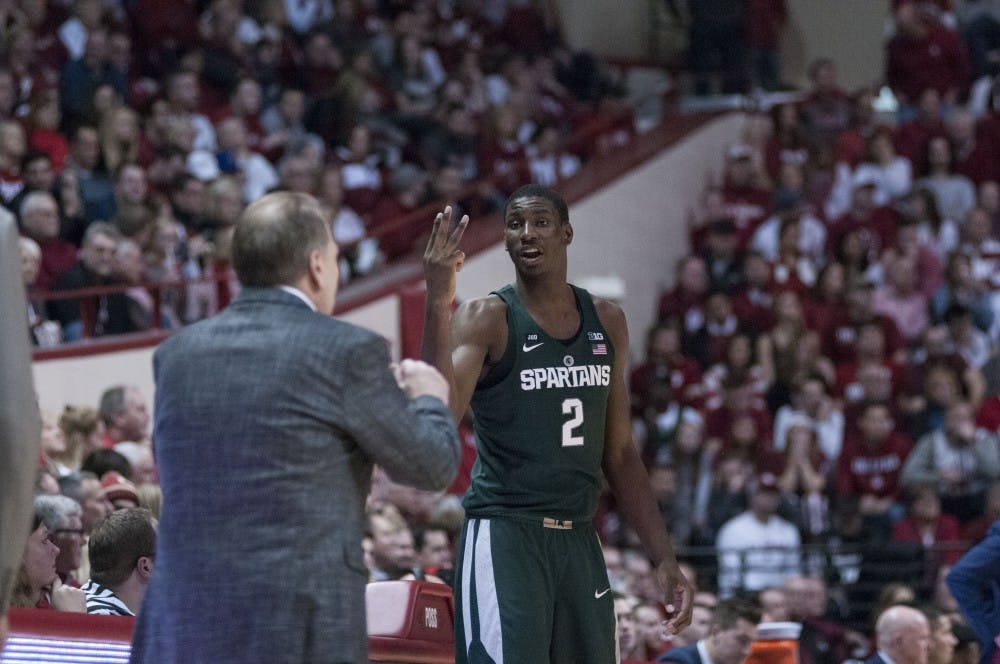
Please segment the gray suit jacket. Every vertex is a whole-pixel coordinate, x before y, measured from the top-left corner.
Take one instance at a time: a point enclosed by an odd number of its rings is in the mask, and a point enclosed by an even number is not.
[[[31,370],[31,349],[27,316],[27,301],[21,273],[17,228],[13,215],[0,207],[0,312],[0,376],[4,377],[0,395],[0,615],[5,614],[16,575],[19,568],[32,518],[32,491],[37,470],[41,425]]]
[[[450,410],[436,397],[408,400],[391,377],[386,340],[369,331],[312,311],[300,299],[279,289],[246,289],[219,315],[189,327],[164,342],[154,354],[155,397],[154,442],[164,495],[153,577],[135,628],[132,662],[366,662],[365,595],[366,570],[362,558],[363,511],[375,461],[396,480],[432,490],[445,487],[456,474],[461,448]]]

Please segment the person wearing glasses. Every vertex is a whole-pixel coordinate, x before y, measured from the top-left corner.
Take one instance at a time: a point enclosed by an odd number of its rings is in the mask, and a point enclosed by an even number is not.
[[[134,616],[138,613],[152,575],[156,543],[156,520],[147,508],[127,508],[115,511],[96,525],[90,539],[89,554],[91,576],[82,589],[86,595],[87,613],[103,615]]]
[[[49,531],[49,538],[59,549],[56,561],[57,574],[62,582],[73,587],[80,587],[80,583],[73,574],[80,566],[82,560],[85,537],[82,521],[82,507],[74,500],[62,495],[38,495],[34,501],[35,510]]]
[[[21,564],[17,572],[12,589],[10,606],[17,608],[36,608],[78,612],[85,612],[85,596],[83,590],[62,583],[56,571],[56,560],[59,554],[59,549],[52,541],[51,534],[42,520],[41,515],[36,511],[24,549]]]

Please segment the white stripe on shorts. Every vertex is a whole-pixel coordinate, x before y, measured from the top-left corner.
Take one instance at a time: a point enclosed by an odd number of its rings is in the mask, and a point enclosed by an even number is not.
[[[486,652],[496,664],[503,664],[503,645],[498,600],[492,562],[490,521],[486,519],[469,519],[462,566],[462,608],[466,647],[468,653],[473,637],[472,628],[471,583],[472,569],[474,565],[476,583],[475,588],[480,640]],[[479,523],[478,536],[474,527]]]

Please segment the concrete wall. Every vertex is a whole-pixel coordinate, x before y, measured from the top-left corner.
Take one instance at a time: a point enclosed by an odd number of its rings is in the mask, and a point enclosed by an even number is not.
[[[744,121],[736,114],[712,122],[677,145],[571,207],[570,215],[576,234],[570,250],[570,279],[577,282],[599,277],[614,277],[625,284],[626,296],[622,303],[629,320],[633,357],[640,357],[645,330],[653,320],[659,290],[673,281],[673,265],[687,246],[686,220],[689,209],[698,205],[707,177],[721,165],[725,146],[738,137]],[[137,384],[151,401],[153,394],[151,359],[153,348],[132,351],[34,363],[34,376],[42,409],[59,413],[65,404],[96,406],[101,391],[114,384],[124,382]],[[514,278],[512,266],[501,245],[472,256],[458,276],[458,296],[463,299],[479,297]],[[388,339],[398,357],[400,324],[398,296],[392,295],[346,313],[345,320],[374,329]]]
[[[807,63],[818,56],[832,57],[837,64],[840,78],[846,87],[853,88],[868,84],[882,75],[884,67],[883,32],[889,4],[888,0],[787,0],[790,17],[782,45],[784,79],[792,84],[805,84]],[[652,15],[649,5],[663,0],[636,0],[629,2],[609,2],[605,0],[557,0],[556,4],[566,37],[573,48],[588,50],[603,56],[630,59],[650,59]]]

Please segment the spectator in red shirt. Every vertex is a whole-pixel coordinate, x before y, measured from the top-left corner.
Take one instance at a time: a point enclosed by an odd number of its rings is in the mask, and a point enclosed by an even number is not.
[[[658,382],[664,382],[670,385],[673,392],[681,403],[690,404],[700,399],[701,371],[696,361],[683,355],[681,351],[682,331],[677,319],[669,319],[656,324],[648,331],[646,339],[646,357],[644,362],[633,368],[630,377],[630,387],[633,411],[637,415],[642,413],[647,405],[652,387]]]
[[[705,321],[704,301],[709,285],[708,273],[704,260],[698,256],[689,255],[679,260],[677,266],[677,286],[661,295],[659,305],[659,320],[666,320],[670,318],[677,318],[682,322],[684,335],[695,333]]]
[[[929,87],[937,90],[945,104],[950,105],[956,103],[968,84],[971,71],[966,49],[956,34],[935,21],[913,4],[907,4],[898,8],[895,14],[897,34],[887,45],[887,64],[886,79],[901,103],[912,108],[917,104],[923,91]]]
[[[901,390],[902,367],[885,354],[885,335],[878,322],[870,321],[857,327],[856,355],[853,361],[841,363],[837,368],[838,392],[842,397],[849,427],[857,421],[857,409],[865,403],[871,401],[895,403]]]
[[[759,157],[751,146],[740,142],[730,147],[727,153],[727,162],[724,185],[722,190],[723,206],[726,216],[733,219],[736,226],[740,249],[745,249],[758,225],[766,218],[771,208],[771,193],[759,185],[759,165],[755,162]]]
[[[740,319],[746,321],[748,325],[759,331],[769,330],[774,325],[772,282],[772,269],[770,264],[764,256],[756,252],[747,252],[743,262],[743,279],[744,283],[742,289],[733,296],[733,310]]]
[[[60,277],[68,271],[77,261],[77,247],[59,237],[60,222],[58,208],[54,197],[48,192],[38,191],[27,194],[21,203],[20,214],[25,235],[36,241],[42,252],[41,264],[36,284],[38,290],[50,290]]]
[[[941,118],[941,101],[939,92],[933,88],[928,88],[921,93],[917,106],[917,114],[914,119],[902,123],[896,131],[895,142],[898,153],[911,161],[914,171],[920,173],[925,172],[928,166],[925,154],[927,142],[932,138],[946,136],[945,126]]]
[[[837,317],[843,315],[846,308],[845,300],[846,284],[846,271],[843,264],[831,259],[820,271],[815,284],[809,296],[803,302],[803,308],[806,325],[811,330],[818,332],[825,330],[829,323]]]
[[[948,136],[951,140],[955,163],[953,171],[968,178],[978,186],[984,182],[1000,180],[1000,154],[993,137],[986,133],[980,134],[977,130],[974,117],[968,109],[960,107],[953,109],[948,116],[946,124]]]
[[[856,433],[847,434],[838,462],[836,487],[838,495],[857,497],[859,511],[862,517],[863,538],[868,541],[882,542],[889,540],[893,522],[902,516],[900,476],[904,461],[912,448],[912,443],[908,437],[894,429],[893,417],[887,404],[871,400],[861,407]]]
[[[894,209],[876,204],[876,192],[877,182],[872,172],[858,171],[852,179],[849,209],[830,223],[827,235],[827,252],[836,254],[845,235],[853,231],[860,231],[862,243],[866,250],[866,260],[872,260],[878,256],[884,248],[890,246],[894,240],[895,230],[899,215]]]
[[[750,73],[750,85],[754,88],[761,88],[767,91],[775,91],[781,89],[780,46],[781,31],[787,23],[788,13],[785,0],[749,0],[745,5],[744,29],[747,48],[747,57]]]
[[[896,523],[893,527],[893,537],[895,541],[920,544],[928,551],[928,555],[937,563],[933,565],[934,571],[941,564],[955,564],[961,555],[961,543],[959,523],[953,516],[942,513],[941,502],[936,489],[933,485],[917,487],[913,489],[907,518]]]
[[[903,340],[893,320],[873,312],[872,303],[874,286],[869,280],[860,279],[852,283],[847,292],[847,308],[844,316],[834,320],[824,333],[825,354],[836,364],[848,362],[855,358],[855,343],[858,338],[860,327],[867,323],[875,323],[881,327],[885,341],[885,351],[889,357],[896,355],[901,362],[906,357]]]

